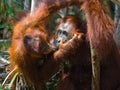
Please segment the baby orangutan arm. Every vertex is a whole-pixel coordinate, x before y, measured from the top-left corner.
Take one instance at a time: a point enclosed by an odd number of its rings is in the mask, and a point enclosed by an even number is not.
[[[73,38],[64,43],[62,43],[62,40],[59,45],[59,50],[54,53],[54,58],[58,59],[62,58],[66,57],[64,58],[71,56],[69,55],[73,55],[71,54],[76,51],[76,50],[80,45],[84,39],[84,34],[82,33],[75,33],[73,37],[71,37]]]

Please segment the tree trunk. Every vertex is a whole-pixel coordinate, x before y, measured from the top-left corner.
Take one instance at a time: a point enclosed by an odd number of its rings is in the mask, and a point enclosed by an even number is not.
[[[37,7],[40,3],[41,0],[32,0],[31,3],[31,14],[32,14],[36,11]]]
[[[90,43],[91,54],[92,66],[92,90],[100,90],[100,61],[98,57],[98,55],[96,51],[92,45],[91,40]]]
[[[117,45],[120,50],[120,8],[116,3],[115,8],[115,21],[114,19],[115,23],[115,31],[114,38]]]
[[[25,0],[24,3],[24,10],[30,10],[30,6],[31,0]]]
[[[120,7],[120,0],[110,0],[113,2],[119,5]]]

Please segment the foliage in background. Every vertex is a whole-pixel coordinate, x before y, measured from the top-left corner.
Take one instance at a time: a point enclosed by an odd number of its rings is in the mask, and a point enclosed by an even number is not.
[[[10,40],[12,32],[12,26],[14,23],[14,21],[15,13],[21,11],[23,8],[24,10],[24,0],[0,0],[0,50],[4,50],[8,49],[8,48],[10,44]]]
[[[10,46],[12,31],[12,26],[14,23],[14,21],[15,13],[23,9],[24,8],[23,1],[25,0],[0,0],[0,83],[1,84],[9,72],[5,70],[7,65],[9,64],[9,61],[7,61],[9,57],[8,49]],[[1,85],[0,86],[0,90],[3,90],[3,86],[2,88]],[[10,88],[10,85],[9,86]]]
[[[0,26],[3,27],[4,26],[5,28],[7,24],[8,25],[12,24],[12,19],[14,18],[15,12],[22,10],[24,5],[23,4],[23,0],[0,0]]]

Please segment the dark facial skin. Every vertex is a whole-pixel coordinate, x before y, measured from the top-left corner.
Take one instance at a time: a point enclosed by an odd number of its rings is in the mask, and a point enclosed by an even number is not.
[[[74,29],[73,25],[71,23],[67,22],[64,22],[60,24],[59,25],[57,28],[56,38],[55,39],[53,43],[53,47],[56,51],[59,47],[59,45],[60,43],[64,43],[70,39],[71,39],[73,35],[72,34],[72,33]]]
[[[30,54],[38,55],[39,56],[41,54],[43,54],[47,52],[47,48],[49,50],[50,47],[46,39],[45,33],[40,30],[36,28],[36,29],[33,30],[31,29],[26,30],[27,34],[24,34],[24,35],[23,39],[24,45],[28,52],[29,50]]]

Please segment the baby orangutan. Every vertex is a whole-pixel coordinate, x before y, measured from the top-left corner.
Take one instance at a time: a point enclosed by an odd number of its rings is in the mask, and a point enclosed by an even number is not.
[[[62,75],[61,80],[57,88],[57,90],[91,90],[92,74],[91,69],[92,69],[91,65],[90,54],[89,42],[87,41],[86,37],[84,37],[84,41],[80,44],[82,45],[77,45],[78,44],[76,41],[76,47],[74,47],[71,43],[71,48],[72,46],[75,49],[73,50],[71,49],[69,53],[71,53],[72,54],[64,59],[69,61],[67,62],[70,62],[70,67],[64,64],[64,69],[62,71]],[[58,49],[59,51],[60,43],[68,43],[70,39],[74,37],[74,34],[80,33],[84,33],[85,36],[86,34],[86,28],[85,24],[81,21],[81,19],[75,16],[67,16],[63,18],[62,18],[58,24],[56,28],[56,33],[55,38],[53,44],[53,48],[57,50]],[[66,48],[69,47],[68,45]]]

